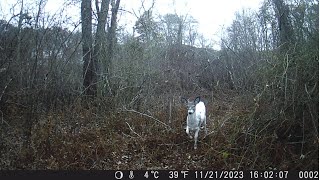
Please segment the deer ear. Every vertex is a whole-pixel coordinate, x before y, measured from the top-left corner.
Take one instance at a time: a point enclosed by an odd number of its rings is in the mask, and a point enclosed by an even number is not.
[[[188,100],[186,98],[182,97],[181,98],[181,102],[185,104],[189,103],[188,102]]]
[[[194,103],[196,104],[200,102],[200,96],[199,96],[195,98]]]

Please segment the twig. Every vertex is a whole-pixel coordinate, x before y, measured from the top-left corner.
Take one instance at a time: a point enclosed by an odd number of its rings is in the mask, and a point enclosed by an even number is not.
[[[136,138],[132,136],[124,133],[122,132],[123,135],[127,137],[134,138]]]
[[[214,130],[210,132],[206,134],[206,135],[203,139],[211,134],[215,133],[217,131]]]
[[[300,156],[301,157],[303,157],[303,152],[305,137],[305,118],[304,113],[305,113],[303,110],[303,115],[302,120],[303,118],[303,122],[302,126],[303,124],[302,131],[302,137],[303,135],[302,139],[303,137],[302,142],[304,143],[301,143]]]
[[[147,114],[145,114],[141,112],[131,109],[130,110],[126,109],[125,109],[121,111],[132,112],[139,114],[150,118],[154,120],[167,127],[170,128],[170,126],[164,123],[156,118],[151,116]]]
[[[282,66],[284,66],[284,71],[282,75],[283,78],[285,78],[285,84],[284,91],[285,105],[287,102],[287,91],[288,79],[288,75],[287,73],[289,65],[289,56],[287,52],[286,56],[285,61],[286,59],[285,63],[286,64]]]
[[[12,78],[11,78],[4,88],[1,94],[0,99],[0,103],[1,101],[3,96],[5,92],[5,91],[7,88],[9,84],[12,80]],[[3,118],[3,113],[0,109],[1,114],[2,124],[5,123],[9,126],[10,126]]]
[[[131,131],[139,137],[142,138],[139,134],[134,131],[133,130],[129,124],[129,123],[126,122],[126,123]]]
[[[0,102],[2,98],[5,92],[5,91],[9,84],[12,80],[12,78],[11,78],[4,88],[0,97]]]
[[[316,135],[319,140],[319,138],[318,133],[319,135],[318,129],[316,125],[312,111],[309,104],[307,104],[307,106],[309,110],[309,112],[311,116],[313,125],[315,129],[315,132],[317,132]],[[307,85],[305,84],[304,85],[306,94],[307,93],[309,100],[312,100],[312,98],[307,88]],[[313,88],[312,92],[314,90]]]
[[[9,126],[10,126],[3,118],[3,113],[0,109],[1,114],[2,124],[5,123]]]

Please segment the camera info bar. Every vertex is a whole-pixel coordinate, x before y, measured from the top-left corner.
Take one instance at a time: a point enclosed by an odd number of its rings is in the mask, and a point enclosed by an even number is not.
[[[16,178],[25,178],[42,179],[48,177],[60,180],[66,178],[64,179],[76,178],[85,179],[92,178],[96,179],[113,180],[131,180],[135,179],[139,180],[143,179],[147,180],[176,179],[190,180],[199,179],[254,179],[258,180],[267,179],[286,179],[290,180],[309,179],[319,179],[319,171],[315,170],[305,170],[301,171],[297,170],[289,171],[283,170],[267,170],[263,171],[259,170],[216,170],[218,171],[212,170],[79,170],[77,171],[73,170],[69,171],[65,170],[61,171],[49,170],[31,170],[33,171],[25,170],[5,170],[0,172],[0,178],[5,179],[13,177]]]

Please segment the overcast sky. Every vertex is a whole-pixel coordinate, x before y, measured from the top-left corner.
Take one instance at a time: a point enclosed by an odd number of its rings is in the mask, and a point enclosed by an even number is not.
[[[205,36],[208,39],[216,41],[220,40],[221,31],[223,27],[226,27],[231,24],[234,18],[237,11],[241,11],[243,8],[248,9],[254,10],[258,10],[264,0],[156,0],[154,8],[154,14],[159,14],[176,13],[179,15],[184,15],[188,14],[194,18],[199,22],[199,32]],[[141,7],[141,0],[127,0],[123,2],[123,6],[126,10],[138,12],[139,7]],[[133,24],[137,20],[132,15],[128,15],[125,19],[128,21],[132,21],[131,24]],[[145,8],[147,9],[151,6],[151,1],[145,0]],[[214,46],[220,46],[219,42],[215,42]]]
[[[239,11],[243,8],[248,8],[252,10],[257,10],[261,5],[262,0],[155,0],[154,15],[163,15],[169,13],[176,13],[179,15],[187,15],[194,17],[199,23],[199,27],[198,31],[207,38],[215,41],[219,40],[220,32],[222,28],[230,25],[235,16],[235,12]],[[120,25],[124,25],[131,30],[137,18],[132,13],[140,15],[144,12],[140,9],[142,0],[121,0],[120,7],[130,13],[124,11],[121,12],[120,21]],[[48,0],[45,10],[51,14],[58,14],[63,9],[67,9],[63,15],[66,19],[68,16],[73,17],[74,21],[77,22],[80,15],[80,3],[75,7],[71,5],[65,8],[66,4],[64,0]],[[15,14],[19,13],[20,5],[18,5],[13,9],[10,10],[17,1],[18,0],[0,0],[0,18],[8,20]],[[38,0],[24,0],[26,8],[30,4],[35,4]],[[145,0],[144,6],[147,10],[150,6],[151,0]]]

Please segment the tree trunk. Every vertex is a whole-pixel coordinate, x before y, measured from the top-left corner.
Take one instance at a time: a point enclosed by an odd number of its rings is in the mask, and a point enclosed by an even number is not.
[[[179,46],[182,45],[182,40],[183,34],[182,36],[183,28],[183,23],[181,19],[179,19],[179,26],[177,36],[177,40],[176,44]]]
[[[116,2],[113,0],[112,0],[111,5],[112,3],[112,13],[110,26],[108,30],[108,50],[107,55],[108,59],[106,63],[106,67],[107,79],[106,79],[109,85],[110,82],[110,78],[112,73],[112,63],[114,52],[114,46],[116,39],[117,15],[119,7],[120,1],[121,0],[116,0]],[[114,94],[114,92],[111,91],[112,89],[110,91],[109,93]]]
[[[21,71],[17,72],[19,75],[19,80],[18,80],[20,88],[24,88],[23,85],[23,79],[24,75],[22,66],[23,67],[24,66],[21,57],[21,43],[22,39],[21,33],[22,29],[22,25],[24,17],[23,10],[24,3],[23,0],[21,2],[21,7],[19,16],[18,27],[17,43],[16,56],[16,62],[20,63],[19,64],[18,66],[19,68],[17,69]]]
[[[92,57],[92,40],[93,42],[92,33],[92,25],[91,0],[82,0],[81,7],[82,32],[83,50],[83,59],[84,63],[83,68],[83,74],[84,82],[83,80],[84,92],[85,94],[93,97],[96,96],[97,92],[97,74],[96,70],[97,66],[96,60]]]
[[[108,10],[109,12],[109,6],[110,0],[102,0],[101,5],[101,9],[99,10],[98,0],[96,0],[96,6],[98,18],[97,30],[95,40],[94,52],[93,57],[97,62],[100,65],[97,67],[97,71],[99,75],[98,79],[99,77],[101,83],[98,83],[98,95],[101,96],[103,95],[101,94],[105,94],[105,80],[104,82],[106,72],[105,71],[107,55],[106,50],[106,32],[105,28],[107,20]],[[103,67],[101,68],[98,69],[98,67]]]
[[[292,42],[293,32],[290,21],[289,20],[289,9],[287,5],[282,1],[284,0],[273,0],[274,5],[276,10],[276,15],[278,20],[279,36],[279,41],[280,51],[281,53],[285,53],[288,51],[290,43]]]

